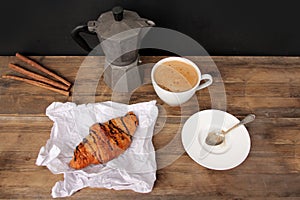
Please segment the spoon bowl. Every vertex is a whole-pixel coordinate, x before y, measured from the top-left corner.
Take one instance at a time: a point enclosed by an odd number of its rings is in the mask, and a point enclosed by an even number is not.
[[[223,131],[219,131],[215,132],[210,132],[207,136],[205,140],[206,144],[210,145],[214,145],[215,146],[220,144],[224,142],[225,138],[225,134],[224,136]]]
[[[224,142],[225,138],[225,135],[234,129],[240,126],[251,122],[255,119],[255,115],[253,114],[249,114],[242,120],[238,123],[233,126],[226,131],[221,130],[221,131],[210,132],[207,136],[205,140],[206,144],[213,146],[219,145]]]

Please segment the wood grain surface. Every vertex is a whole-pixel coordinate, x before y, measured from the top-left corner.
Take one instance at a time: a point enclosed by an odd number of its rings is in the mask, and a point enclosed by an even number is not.
[[[211,73],[214,78],[214,83],[209,88],[200,91],[188,102],[180,107],[171,107],[163,103],[156,95],[150,81],[150,72],[152,65],[163,57],[141,57],[144,70],[144,84],[130,94],[113,92],[103,81],[102,73],[104,61],[104,57],[50,56],[30,57],[75,84],[71,90],[72,95],[68,97],[24,83],[0,78],[0,199],[50,199],[52,188],[56,182],[63,179],[62,175],[54,175],[47,168],[36,166],[35,161],[41,146],[45,145],[51,130],[52,122],[45,114],[45,109],[53,102],[57,101],[61,102],[90,103],[111,100],[126,103],[136,103],[145,101],[156,100],[159,108],[159,115],[156,126],[153,141],[156,150],[160,150],[172,141],[175,145],[170,145],[168,154],[157,154],[157,161],[158,166],[157,177],[152,193],[141,194],[126,190],[120,191],[105,189],[86,188],[74,194],[70,199],[89,199],[97,197],[104,199],[247,199],[275,199],[284,197],[291,199],[300,198],[300,57],[213,57],[213,63],[208,57],[187,57],[199,65],[202,73]],[[250,134],[252,146],[248,158],[239,166],[233,169],[225,171],[216,171],[207,169],[194,162],[183,150],[180,134],[184,122],[197,111],[211,108],[222,109],[240,118],[244,117],[249,113],[254,113],[257,117],[254,122],[246,126]],[[30,66],[20,62],[14,57],[0,57],[0,75],[11,74],[18,75],[7,67],[9,63],[15,63],[30,70]],[[166,166],[166,160],[175,160]]]

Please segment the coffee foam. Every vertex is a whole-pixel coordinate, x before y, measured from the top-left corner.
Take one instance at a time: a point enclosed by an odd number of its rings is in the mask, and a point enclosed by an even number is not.
[[[174,92],[183,92],[192,89],[197,83],[199,78],[197,72],[192,65],[179,61],[169,61],[164,63],[163,63],[157,67],[154,73],[154,78],[157,84],[162,88],[169,91]]]

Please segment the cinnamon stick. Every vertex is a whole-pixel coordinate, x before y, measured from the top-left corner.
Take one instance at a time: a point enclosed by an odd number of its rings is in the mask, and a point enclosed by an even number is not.
[[[69,88],[69,87],[65,85],[60,83],[47,78],[33,72],[27,70],[23,68],[10,63],[9,66],[9,67],[15,71],[27,76],[38,81],[43,82],[47,84],[51,85],[64,90],[68,90]]]
[[[10,75],[3,75],[2,78],[9,79],[11,79],[25,82],[29,84],[33,85],[46,89],[62,94],[66,96],[69,96],[69,91],[67,91],[55,88],[51,86],[44,83],[43,83],[29,79],[23,78],[18,76]]]
[[[50,71],[44,67],[32,60],[18,53],[16,53],[16,57],[21,60],[27,63],[33,67],[49,75],[63,83],[69,87],[71,86],[71,83],[66,80],[65,79]]]

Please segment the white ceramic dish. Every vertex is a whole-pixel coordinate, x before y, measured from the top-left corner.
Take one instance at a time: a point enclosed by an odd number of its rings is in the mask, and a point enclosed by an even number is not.
[[[205,144],[205,139],[207,135],[210,131],[221,129],[226,130],[240,121],[237,118],[230,114],[226,112],[218,110],[205,110],[196,113],[189,118],[185,123],[182,132],[182,141],[184,148],[190,157],[196,162],[202,166],[210,169],[219,170],[227,170],[236,167],[242,163],[247,157],[249,153],[251,144],[250,137],[248,132],[244,125],[241,126],[233,130],[226,135],[225,142],[217,146],[212,146]]]

